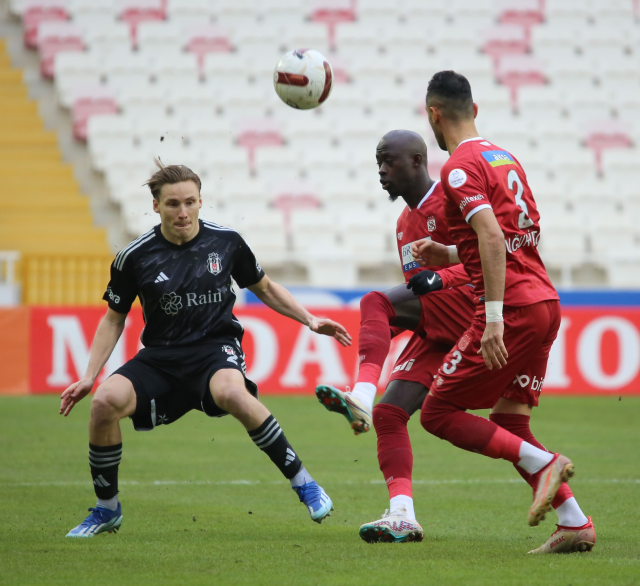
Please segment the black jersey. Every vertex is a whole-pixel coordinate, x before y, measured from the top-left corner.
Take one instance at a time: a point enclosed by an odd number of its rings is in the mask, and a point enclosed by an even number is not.
[[[241,337],[242,327],[232,312],[236,297],[232,287],[232,277],[241,289],[253,285],[261,280],[264,274],[251,249],[237,231],[211,222],[199,220],[199,233],[190,241],[181,245],[172,244],[162,234],[159,225],[132,242],[118,253],[111,267],[111,279],[103,298],[115,312],[128,313],[136,296],[140,296],[145,324],[141,340],[146,347],[190,344],[218,338]]]

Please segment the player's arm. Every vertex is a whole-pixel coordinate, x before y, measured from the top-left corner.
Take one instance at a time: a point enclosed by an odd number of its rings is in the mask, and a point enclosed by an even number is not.
[[[502,314],[502,310],[504,295],[506,269],[506,251],[503,233],[492,209],[486,208],[480,210],[470,218],[470,224],[478,236],[479,252],[481,261],[485,292],[486,326],[481,342],[481,348],[477,353],[482,353],[487,369],[492,370],[494,366],[500,369],[507,363],[508,354],[503,342],[504,325]]]
[[[456,264],[461,262],[455,245],[448,246],[434,241],[428,238],[411,243],[411,248],[412,256],[420,266],[440,266],[448,264]]]
[[[458,264],[451,267],[441,269],[437,271],[433,271],[426,269],[417,273],[410,278],[407,284],[407,288],[412,290],[417,295],[423,295],[446,288],[457,287],[465,285],[471,282],[470,278],[467,273],[462,264]]]
[[[351,337],[342,325],[331,320],[314,316],[299,303],[287,289],[273,281],[265,274],[259,282],[254,285],[248,287],[264,304],[279,313],[309,327],[312,331],[333,337],[344,346],[351,346]]]
[[[86,373],[79,381],[69,386],[61,395],[61,401],[60,414],[67,416],[75,405],[91,391],[96,379],[106,363],[117,343],[124,329],[127,314],[118,313],[109,307],[101,320],[97,328],[92,345],[89,362]]]

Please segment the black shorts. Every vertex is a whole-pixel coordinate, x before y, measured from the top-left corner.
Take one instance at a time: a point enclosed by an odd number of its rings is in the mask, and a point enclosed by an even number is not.
[[[170,347],[151,347],[140,350],[136,356],[114,372],[130,380],[135,390],[137,402],[135,412],[131,417],[135,429],[139,431],[148,431],[159,425],[172,423],[191,410],[199,410],[211,417],[219,417],[229,414],[215,404],[209,389],[209,383],[212,377],[217,371],[229,368],[239,370],[245,376],[246,368],[242,348],[237,339],[207,341],[197,345]],[[257,398],[258,392],[257,385],[245,377],[246,389]]]

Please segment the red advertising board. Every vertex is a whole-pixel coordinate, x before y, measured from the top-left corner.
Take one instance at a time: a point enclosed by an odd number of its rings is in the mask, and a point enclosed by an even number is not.
[[[317,384],[353,385],[357,359],[357,333],[359,325],[359,312],[353,309],[328,310],[315,312],[343,323],[354,337],[354,347],[344,348],[331,338],[314,334],[307,328],[275,313],[267,307],[251,307],[238,308],[236,314],[245,328],[244,348],[247,356],[248,376],[259,385],[262,393],[311,393]],[[582,394],[594,393],[640,394],[640,309],[612,308],[572,308],[564,308],[561,331],[552,350],[544,386],[545,393]],[[100,308],[32,308],[30,328],[30,388],[33,393],[59,392],[82,375],[87,366],[92,338],[104,310]],[[101,380],[136,353],[140,347],[140,335],[143,325],[141,311],[133,310],[129,316],[125,332],[101,375]],[[394,340],[381,379],[381,386],[385,385],[392,365],[407,339],[406,335]]]

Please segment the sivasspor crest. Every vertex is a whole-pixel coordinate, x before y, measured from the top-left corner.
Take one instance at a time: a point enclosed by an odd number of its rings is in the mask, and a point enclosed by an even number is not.
[[[208,255],[207,264],[207,268],[210,273],[214,275],[218,275],[221,271],[221,263],[220,258],[218,253],[213,252]]]
[[[432,232],[436,230],[436,221],[435,216],[431,216],[427,218],[427,227],[429,232]]]

